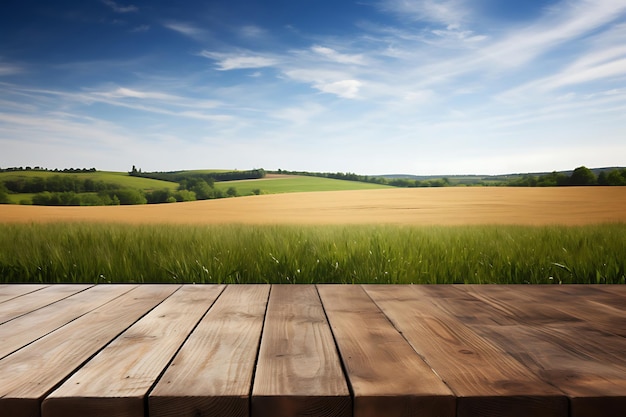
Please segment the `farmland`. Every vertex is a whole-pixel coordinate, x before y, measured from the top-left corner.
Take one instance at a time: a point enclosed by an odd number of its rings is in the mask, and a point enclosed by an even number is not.
[[[235,187],[240,195],[244,196],[249,195],[256,194],[255,190],[258,190],[260,194],[271,194],[301,192],[336,191],[361,190],[367,190],[389,188],[389,186],[369,183],[314,177],[306,176],[280,175],[274,175],[270,174],[265,178],[261,179],[220,182],[216,183],[215,187],[225,192],[230,187]]]
[[[566,188],[481,188],[391,189],[280,194],[162,205],[99,207],[70,207],[0,206],[0,282],[226,282],[310,283],[315,282],[372,283],[626,283],[626,212],[626,190],[622,187],[570,187]]]
[[[278,194],[172,204],[94,207],[51,207],[0,205],[0,218],[4,222],[42,222],[75,221],[140,224],[151,223],[194,224],[290,224],[295,225],[318,224],[472,225],[495,224],[522,225],[579,225],[612,222],[626,222],[626,187],[573,187],[545,188],[471,187],[465,188],[403,189],[391,188],[384,189]]]

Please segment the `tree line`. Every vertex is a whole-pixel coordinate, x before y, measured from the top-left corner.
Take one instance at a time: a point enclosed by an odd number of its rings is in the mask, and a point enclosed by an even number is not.
[[[626,168],[618,168],[600,171],[598,175],[584,165],[573,170],[570,175],[555,171],[547,174],[539,175],[527,174],[506,179],[494,176],[494,180],[475,182],[469,185],[488,186],[542,187],[569,186],[590,186],[594,185],[607,186],[626,186]],[[461,185],[451,180],[447,177],[424,179],[395,178],[391,179],[382,177],[357,175],[353,173],[319,173],[303,171],[290,171],[280,169],[269,173],[292,175],[301,175],[371,183],[407,188],[422,187],[443,187]]]
[[[59,182],[55,181],[44,181],[42,188],[41,178],[28,178],[17,185],[12,179],[0,184],[0,204],[10,203],[9,192],[16,193],[36,193],[32,198],[32,204],[50,206],[87,206],[120,205],[153,204],[237,197],[238,193],[235,187],[230,187],[225,191],[215,188],[213,182],[209,183],[200,179],[196,179],[182,182],[176,191],[166,188],[147,191],[96,181],[95,186],[91,186],[89,180]],[[11,188],[6,188],[5,183],[9,184]],[[23,204],[29,203],[23,200]]]
[[[257,169],[242,171],[212,172],[175,171],[165,172],[145,172],[133,166],[129,174],[131,176],[147,178],[179,183],[186,181],[192,181],[203,180],[210,184],[217,182],[254,179],[260,179],[266,177],[266,171],[263,169]]]
[[[56,168],[52,170],[45,168],[37,166],[33,167],[28,166],[26,167],[18,167],[0,168],[0,172],[9,172],[32,171],[57,172],[78,174],[81,173],[92,173],[98,171],[93,167],[88,169],[86,168],[72,168],[58,169]]]
[[[603,186],[626,186],[626,168],[607,170],[602,171],[597,175],[590,169],[584,166],[576,168],[569,176],[563,173],[554,172],[542,175],[532,175],[528,174],[516,179],[511,180],[505,185],[514,186],[537,187],[556,186],[592,186],[596,185]]]
[[[5,178],[3,182],[7,190],[14,193],[30,193],[53,192],[72,192],[76,193],[97,192],[120,188],[119,184],[109,183],[89,178],[81,178],[78,176],[54,175],[47,177],[25,177]]]
[[[382,177],[362,175],[348,172],[349,173],[337,172],[333,173],[329,172],[319,172],[297,171],[292,171],[279,169],[276,171],[269,171],[270,173],[277,174],[292,175],[309,176],[342,180],[382,184],[386,185],[390,183],[386,178]]]

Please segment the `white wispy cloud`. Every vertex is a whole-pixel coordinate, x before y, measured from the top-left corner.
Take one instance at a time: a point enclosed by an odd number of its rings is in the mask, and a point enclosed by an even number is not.
[[[141,112],[215,122],[220,122],[234,119],[231,115],[216,111],[221,105],[220,101],[186,97],[155,91],[140,90],[122,87],[104,90],[80,91],[67,91],[43,89],[22,87],[4,83],[0,92],[7,96],[18,96],[27,97],[30,103],[39,104],[41,108],[49,108],[53,106],[57,108],[72,108],[78,105],[90,105],[94,103],[101,103],[116,107],[120,107]]]
[[[224,71],[242,69],[249,69],[276,66],[279,62],[275,57],[265,56],[259,54],[243,53],[229,53],[213,52],[204,50],[199,55],[209,59],[217,61],[217,69]]]
[[[270,116],[278,119],[285,120],[297,125],[302,125],[310,122],[312,118],[316,117],[325,112],[326,108],[318,103],[312,102],[301,105],[278,109],[271,112]]]
[[[462,0],[383,0],[378,3],[379,8],[384,11],[394,13],[402,18],[437,23],[447,27],[458,28],[468,17],[470,10],[466,2]]]
[[[185,36],[191,38],[195,40],[200,40],[204,39],[206,35],[206,31],[197,27],[193,24],[182,22],[166,22],[163,26],[169,29]]]
[[[342,98],[347,98],[352,99],[357,98],[360,90],[363,85],[361,81],[351,78],[349,73],[326,68],[322,66],[315,67],[309,63],[308,68],[296,67],[284,70],[284,74],[290,79],[308,84],[312,87],[322,92],[332,94]]]
[[[366,63],[363,54],[342,54],[331,48],[326,47],[318,45],[312,46],[311,50],[317,54],[331,61],[342,64],[350,64],[363,65]]]
[[[314,87],[323,92],[328,93],[334,94],[340,97],[344,98],[353,99],[358,97],[359,90],[363,84],[361,81],[355,80],[349,79],[351,80],[342,80],[334,82],[328,83],[315,84]]]
[[[473,30],[462,30],[456,27],[449,26],[445,29],[436,29],[431,31],[432,34],[436,35],[441,38],[446,39],[457,41],[470,42],[480,42],[488,39],[488,35],[479,35],[475,34]]]
[[[163,100],[170,101],[174,100],[177,101],[181,99],[176,96],[164,93],[159,92],[141,91],[133,89],[123,87],[119,87],[119,88],[112,90],[101,92],[96,92],[92,94],[108,98],[133,98],[144,99]]]
[[[626,13],[626,2],[611,0],[572,0],[561,2],[536,22],[524,28],[512,32],[483,51],[484,56],[493,62],[503,66],[517,66],[522,65],[548,52],[558,46],[568,42],[574,41],[618,19]]]
[[[114,1],[112,0],[101,0],[101,2],[111,8],[114,12],[119,13],[125,13],[136,12],[139,10],[137,6],[131,5],[124,6],[120,5]]]
[[[22,72],[23,70],[22,68],[16,65],[4,63],[0,61],[0,76],[3,76],[17,74]]]

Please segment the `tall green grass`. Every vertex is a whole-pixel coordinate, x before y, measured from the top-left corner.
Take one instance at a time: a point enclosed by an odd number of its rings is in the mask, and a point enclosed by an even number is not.
[[[459,227],[343,226],[184,226],[163,225],[139,226],[71,223],[67,224],[18,225],[0,224],[0,283],[56,282],[117,283],[125,282],[180,283],[516,283],[546,284],[567,283],[626,283],[626,224],[572,227],[463,226]]]

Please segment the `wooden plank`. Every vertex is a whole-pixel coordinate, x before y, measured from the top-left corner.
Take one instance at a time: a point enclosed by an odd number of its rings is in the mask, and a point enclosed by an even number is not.
[[[180,286],[171,285],[142,285],[89,313],[12,354],[0,360],[0,408],[7,417],[39,416],[42,398],[70,375],[87,360],[138,319],[161,302]]]
[[[39,290],[46,287],[46,285],[32,284],[2,284],[0,287],[0,303],[16,298],[25,294]]]
[[[90,311],[135,288],[134,286],[120,285],[97,285],[55,303],[19,317],[0,326],[0,359],[72,321]]]
[[[534,416],[568,416],[568,402],[563,393],[542,381],[539,377],[496,345],[477,334],[449,313],[434,305],[424,289],[413,286],[380,286],[366,285],[365,290],[415,349],[457,395],[457,416],[497,416],[501,417]]]
[[[236,417],[248,417],[250,413],[250,394],[263,323],[270,289],[270,285],[230,285],[222,294],[188,339],[149,396],[149,417],[221,416]]]
[[[324,417],[350,417],[352,413],[351,400],[345,378],[343,374],[332,335],[316,290],[314,286],[282,285],[273,285],[271,290],[252,393],[252,417],[293,417],[297,416]]]
[[[598,290],[596,286],[590,286],[586,292],[584,286],[534,286],[514,285],[496,286],[467,285],[463,287],[469,295],[491,306],[501,312],[500,319],[510,320],[510,319],[531,321],[536,324],[567,323],[571,324],[589,322],[592,316],[594,324],[599,329],[622,336],[626,336],[626,313],[623,307],[626,303],[626,295],[610,294]],[[441,292],[431,291],[433,295],[439,297]],[[622,308],[616,308],[613,304],[621,304]],[[567,302],[558,302],[566,298]]]
[[[534,286],[521,286],[517,292],[525,296],[525,300],[530,300],[535,304],[549,304],[554,308],[588,323],[592,323],[595,328],[624,337],[626,337],[626,292],[622,295],[614,293],[612,298],[602,291],[596,292],[592,287],[586,292],[578,286],[552,286],[545,288]],[[609,302],[610,297],[615,302]]]
[[[580,307],[582,294],[568,294],[553,286],[540,288],[542,295],[535,294],[534,303],[524,296],[527,291],[526,287],[510,286],[507,291],[497,288],[456,287],[457,292],[480,293],[484,299],[491,302],[472,306],[472,311],[479,317],[505,315],[512,323],[505,326],[476,321],[467,321],[465,317],[469,306],[457,297],[438,298],[440,290],[428,287],[426,292],[436,296],[437,304],[468,325],[478,333],[504,348],[509,353],[551,385],[556,386],[570,397],[571,416],[621,416],[626,408],[626,338],[600,331],[596,325],[596,316],[590,314],[588,321],[546,323],[542,320],[532,320],[532,311],[549,302],[551,307],[559,311],[569,311],[569,306]],[[510,305],[510,309],[494,308],[505,304]],[[498,299],[507,298],[506,303]],[[513,312],[521,312],[517,317]]]
[[[587,344],[606,353],[613,352],[612,362],[619,361],[623,364],[623,345],[626,339],[610,337],[610,333],[622,337],[626,331],[626,312],[612,307],[610,303],[600,303],[593,301],[594,295],[585,295],[583,286],[489,286],[471,285],[460,287],[468,296],[493,308],[498,313],[490,312],[482,313],[501,323],[505,321],[509,324],[529,324],[559,327],[571,331],[575,330],[587,336],[577,338],[577,345]],[[431,287],[430,294],[440,297],[439,291]],[[623,298],[626,306],[626,292],[623,297],[617,294],[612,294],[615,299]],[[589,286],[590,293],[595,292],[594,286]],[[606,301],[606,297],[600,292],[600,296]],[[606,342],[607,337],[612,343]]]
[[[181,288],[118,337],[44,400],[42,410],[42,417],[102,416],[131,417],[144,417],[144,398],[159,376],[196,325],[225,287],[218,285],[195,286],[190,285]]]
[[[58,301],[90,287],[92,285],[65,285],[57,284],[21,296],[12,300],[0,304],[0,324],[4,323],[15,318]]]
[[[360,286],[348,285],[318,285],[318,290],[352,388],[354,405],[354,417],[364,417],[455,416],[456,402],[452,392],[414,350],[363,290]]]

